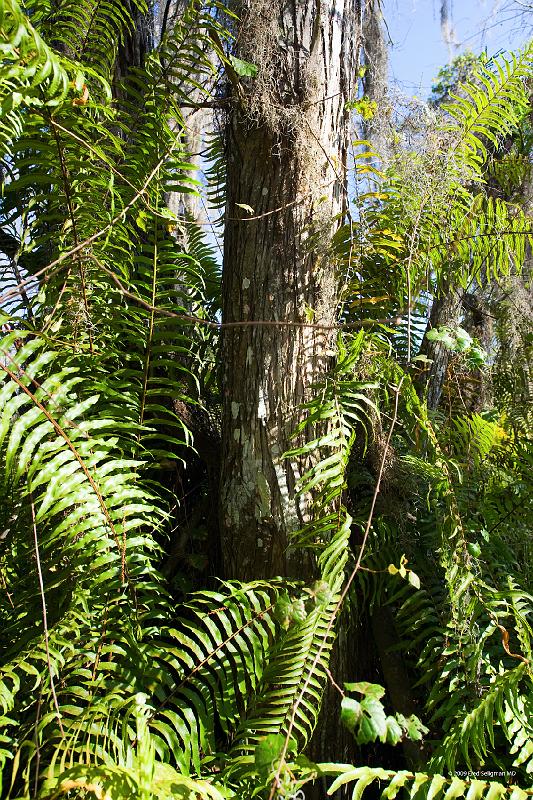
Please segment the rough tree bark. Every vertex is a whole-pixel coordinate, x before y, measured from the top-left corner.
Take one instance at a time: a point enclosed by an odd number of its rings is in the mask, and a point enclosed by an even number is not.
[[[524,416],[530,413],[533,406],[533,348],[531,340],[531,332],[533,328],[533,248],[527,243],[524,263],[519,271],[513,270],[512,274],[499,286],[499,294],[491,309],[495,316],[499,347],[493,368],[493,384],[491,388],[494,395],[501,397],[504,392],[510,394],[517,408],[523,408]],[[529,171],[522,188],[524,210],[533,218],[533,171]]]
[[[131,68],[141,67],[147,54],[152,49],[154,42],[154,19],[151,11],[140,11],[132,0],[124,0],[124,10],[131,16],[132,24],[130,29],[126,33],[123,40],[119,45],[115,68],[115,84],[119,83],[127,74]]]
[[[434,410],[438,408],[445,382],[450,356],[450,352],[441,342],[429,340],[426,335],[423,340],[421,347],[421,353],[427,356],[430,361],[428,366],[421,371],[419,378],[419,384],[421,392],[425,393],[428,408]],[[432,305],[428,330],[444,326],[457,327],[460,321],[464,292],[462,288],[451,288],[443,290],[440,296],[435,298]]]
[[[222,348],[224,401],[221,496],[220,507],[226,575],[242,579],[303,574],[288,548],[289,535],[306,519],[306,502],[294,498],[294,487],[304,465],[282,459],[301,414],[300,405],[311,396],[311,386],[327,371],[332,334],[318,328],[298,327],[299,323],[333,324],[336,316],[337,276],[327,257],[327,244],[345,209],[348,118],[345,103],[354,93],[359,33],[359,0],[303,1],[250,0],[237,9],[241,22],[237,37],[237,57],[259,66],[257,79],[233,79],[233,106],[227,127],[228,181],[223,283],[223,322],[259,321],[273,324],[224,329]],[[237,204],[250,205],[252,213]]]
[[[330,325],[336,321],[338,280],[333,263],[328,258],[328,244],[346,209],[346,170],[350,124],[345,102],[354,97],[360,33],[360,0],[250,0],[237,9],[241,22],[236,38],[238,58],[259,66],[256,79],[232,79],[233,101],[227,125],[227,197],[223,281],[223,323],[260,321],[270,324],[224,329],[222,342],[223,406],[220,511],[223,557],[226,577],[250,580],[278,575],[310,580],[314,565],[289,549],[290,536],[309,516],[309,500],[295,497],[295,483],[309,464],[283,459],[283,453],[295,443],[290,438],[302,416],[301,404],[312,396],[312,386],[329,370],[334,332],[315,327],[300,327],[311,320],[317,325]],[[339,728],[339,698],[329,686],[310,754],[314,759],[346,758],[347,737]],[[330,667],[339,680],[350,651],[343,645],[334,651]],[[323,786],[306,787],[307,800],[324,797]]]

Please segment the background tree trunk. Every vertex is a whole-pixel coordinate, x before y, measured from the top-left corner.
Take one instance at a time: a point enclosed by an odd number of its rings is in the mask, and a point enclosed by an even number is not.
[[[223,283],[223,322],[266,321],[274,325],[225,328],[222,345],[223,377],[223,433],[220,511],[226,576],[245,580],[276,575],[302,576],[301,568],[287,549],[289,533],[299,528],[307,516],[306,500],[295,500],[295,483],[306,465],[281,458],[301,417],[300,405],[311,396],[310,387],[327,372],[332,332],[297,325],[309,321],[327,326],[335,322],[337,307],[337,276],[327,254],[328,243],[345,210],[348,115],[344,104],[354,93],[359,31],[359,0],[296,2],[252,0],[238,10],[242,23],[237,35],[237,56],[258,66],[257,79],[233,79],[234,104],[227,130],[228,171]],[[250,205],[252,213],[237,204]]]
[[[420,373],[419,384],[421,391],[425,393],[428,409],[434,410],[438,408],[445,382],[451,352],[439,341],[430,341],[425,334],[421,347],[421,353],[427,356],[430,361]],[[464,292],[463,288],[450,288],[434,299],[431,309],[428,331],[443,326],[448,326],[455,329],[460,322]]]
[[[120,82],[125,79],[129,71],[133,68],[142,66],[146,56],[152,49],[154,45],[154,18],[151,10],[142,11],[130,0],[124,0],[124,11],[131,17],[132,23],[131,28],[125,32],[123,39],[119,44],[115,66],[114,84],[113,89],[115,97],[121,98]]]

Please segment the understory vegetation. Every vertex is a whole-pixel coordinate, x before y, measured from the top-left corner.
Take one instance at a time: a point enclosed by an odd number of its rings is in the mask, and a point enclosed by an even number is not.
[[[313,580],[282,576],[243,583],[217,569],[216,506],[208,456],[220,439],[221,240],[223,223],[213,228],[168,202],[170,197],[194,197],[215,213],[224,207],[224,85],[255,80],[257,68],[234,55],[236,15],[218,4],[190,3],[166,27],[160,43],[122,75],[117,68],[118,55],[146,8],[118,2],[2,0],[0,7],[1,346],[0,361],[0,761],[2,798],[265,798],[318,796],[488,800],[524,800],[533,793],[533,599],[531,354],[531,83],[533,49],[472,61],[460,84],[445,72],[438,102],[413,105],[401,116],[382,103],[355,97],[347,208],[319,252],[340,286],[336,326],[327,345],[330,369],[310,396],[287,458],[309,464],[294,489],[311,510],[292,534],[290,547],[313,564]],[[350,738],[349,751],[326,763],[309,750],[327,687],[335,695],[334,717]],[[217,105],[201,171],[194,167],[185,112]],[[332,667],[336,644],[356,639],[361,657],[346,682]],[[355,132],[363,116],[379,134],[374,145]],[[242,197],[240,215],[252,218],[255,212]]]

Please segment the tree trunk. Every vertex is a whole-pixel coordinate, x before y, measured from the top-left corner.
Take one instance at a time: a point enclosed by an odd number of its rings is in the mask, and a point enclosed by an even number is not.
[[[259,321],[264,324],[224,329],[222,345],[223,377],[223,433],[220,511],[226,576],[246,580],[281,575],[302,577],[302,570],[288,548],[289,536],[307,517],[306,500],[295,498],[295,483],[306,465],[282,459],[301,415],[301,404],[312,396],[311,386],[328,370],[333,332],[303,325],[311,320],[321,326],[335,323],[337,307],[337,276],[328,256],[328,243],[345,210],[348,117],[345,104],[354,91],[359,30],[359,0],[291,2],[251,0],[238,10],[241,18],[237,56],[258,66],[258,77],[239,80],[232,74],[234,102],[227,129],[228,172],[223,284],[223,323]],[[238,205],[247,204],[253,212]]]
[[[142,11],[130,0],[125,0],[124,5],[125,11],[131,16],[132,22],[131,29],[126,32],[122,41],[119,46],[115,68],[115,79],[116,85],[125,78],[131,68],[142,66],[146,56],[154,46],[154,19],[151,11]]]
[[[310,580],[315,570],[311,558],[290,551],[290,537],[309,517],[309,498],[295,498],[295,484],[311,463],[283,458],[284,452],[296,443],[290,438],[303,415],[302,404],[313,396],[313,386],[330,368],[334,331],[308,325],[330,326],[336,322],[338,278],[327,250],[332,234],[342,222],[346,207],[346,167],[349,138],[349,117],[345,105],[355,92],[359,26],[359,0],[319,1],[251,0],[240,10],[241,27],[237,34],[238,58],[259,66],[256,79],[232,79],[234,100],[227,127],[227,195],[223,282],[223,323],[261,322],[223,330],[223,432],[221,474],[220,513],[225,576],[247,581],[279,575]],[[339,700],[327,696],[319,726],[322,736],[309,748],[312,759],[342,756],[348,738],[339,725]],[[334,649],[330,667],[339,681],[349,650]],[[317,800],[324,795],[319,784],[306,787],[306,800]]]
[[[412,687],[413,682],[409,674],[402,653],[397,649],[400,641],[395,628],[394,616],[389,606],[376,606],[371,613],[372,634],[377,648],[386,689],[394,710],[408,717],[414,714],[419,715],[421,710],[416,700]],[[404,739],[401,744],[407,764],[410,768],[417,769],[423,768],[425,763],[423,743]]]
[[[431,341],[425,335],[421,348],[421,353],[427,356],[430,362],[422,371],[419,378],[419,384],[421,391],[425,393],[428,408],[434,410],[438,408],[445,382],[451,352],[440,341]],[[460,288],[444,290],[439,297],[435,298],[432,305],[428,330],[443,326],[449,326],[455,328],[459,325],[461,314],[464,290]]]

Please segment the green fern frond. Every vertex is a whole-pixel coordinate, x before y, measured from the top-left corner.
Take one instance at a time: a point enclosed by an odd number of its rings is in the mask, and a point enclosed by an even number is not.
[[[3,154],[8,150],[11,143],[21,135],[29,108],[52,108],[62,103],[68,95],[71,77],[62,60],[45,42],[36,30],[16,0],[6,0],[0,10],[0,28],[3,33],[4,40],[2,44],[2,67],[0,71],[0,112],[2,120],[2,129],[0,133],[0,148]]]
[[[528,714],[528,707],[524,708],[520,698],[524,693],[519,688],[519,684],[523,681],[530,684],[524,695],[532,694],[531,679],[526,663],[521,663],[515,669],[509,670],[495,678],[484,695],[466,716],[460,715],[447,733],[431,762],[432,767],[437,770],[445,767],[452,772],[457,768],[458,761],[464,760],[468,768],[472,769],[472,758],[476,758],[481,764],[486,764],[489,753],[492,758],[498,749],[495,740],[495,727],[499,727],[509,743],[511,753],[517,752],[516,739],[521,744],[531,740],[533,732]],[[512,766],[519,766],[515,761]],[[512,722],[512,727],[507,723]]]
[[[198,593],[183,609],[183,615],[176,625],[165,630],[171,644],[167,655],[162,647],[152,650],[159,677],[153,716],[149,726],[156,734],[160,746],[170,759],[176,759],[181,769],[187,773],[191,764],[197,773],[201,772],[200,753],[216,753],[215,720],[226,736],[233,735],[260,682],[277,626],[274,613],[277,591],[275,586],[253,585],[247,586],[228,586],[229,593],[210,592]]]
[[[263,675],[259,690],[237,732],[233,752],[238,758],[230,773],[240,774],[242,764],[246,765],[245,774],[250,771],[249,760],[262,738],[271,734],[288,734],[290,726],[291,734],[298,742],[299,749],[304,747],[309,740],[317,722],[322,697],[327,680],[327,666],[335,634],[328,626],[330,618],[325,608],[317,607],[309,612],[301,623],[295,622],[284,636],[279,637],[269,655],[268,664]]]
[[[400,792],[413,799],[422,792],[431,800],[435,798],[468,797],[472,800],[481,800],[485,798],[501,798],[505,800],[526,800],[530,794],[516,786],[509,785],[492,780],[493,777],[500,777],[500,770],[479,771],[482,777],[473,779],[466,777],[464,781],[459,775],[448,777],[439,774],[421,773],[414,773],[406,771],[396,772],[379,768],[363,767],[350,767],[342,765],[320,765],[323,773],[338,775],[328,790],[328,795],[333,795],[340,787],[353,784],[352,799],[357,800],[361,797],[366,789],[376,781],[388,783],[381,793],[382,800],[393,800]]]
[[[491,60],[490,67],[480,64],[476,66],[468,83],[460,85],[462,96],[453,93],[453,102],[445,105],[445,109],[457,121],[447,129],[455,136],[454,151],[465,165],[477,172],[486,160],[488,152],[487,144],[497,148],[502,137],[518,126],[521,118],[526,112],[529,104],[526,83],[531,67],[533,56],[533,50],[531,46],[518,54]]]
[[[365,424],[369,409],[374,406],[368,392],[373,386],[354,379],[355,367],[366,343],[365,333],[339,343],[341,356],[335,369],[320,389],[320,397],[306,405],[307,415],[294,434],[296,438],[308,429],[320,432],[317,436],[284,454],[289,458],[319,454],[319,459],[301,478],[297,487],[300,492],[314,495],[314,513],[312,521],[293,536],[294,545],[310,548],[315,552],[318,569],[317,595],[310,589],[314,601],[309,609],[301,599],[300,617],[275,643],[271,651],[260,688],[237,733],[234,753],[241,754],[234,769],[253,772],[253,754],[263,736],[280,733],[295,738],[300,749],[308,742],[316,723],[322,695],[326,685],[329,658],[335,635],[335,616],[338,611],[338,599],[344,580],[344,571],[349,555],[349,539],[352,520],[342,505],[342,496],[346,483],[346,470],[357,426]]]
[[[86,713],[93,716],[101,692],[119,698],[143,685],[137,627],[167,602],[162,582],[153,565],[160,552],[151,532],[160,527],[166,515],[141,475],[143,470],[131,418],[135,418],[136,394],[122,394],[123,407],[130,406],[130,420],[124,408],[118,419],[112,398],[95,379],[95,362],[90,356],[84,367],[78,355],[67,357],[46,349],[44,342],[20,330],[3,337],[0,437],[3,495],[10,521],[2,552],[3,579],[8,593],[0,603],[0,613],[4,622],[1,641],[0,693],[6,728],[12,740],[11,757],[30,748],[19,779],[17,775],[20,755],[14,758],[12,780],[33,781],[35,750],[31,743],[34,739],[51,754],[52,765],[61,751],[65,760],[81,750],[86,736],[76,726]],[[32,711],[37,705],[42,711],[36,728]],[[12,584],[17,586],[16,601],[10,600]],[[36,573],[43,575],[41,591]],[[116,735],[108,743],[116,749]]]

